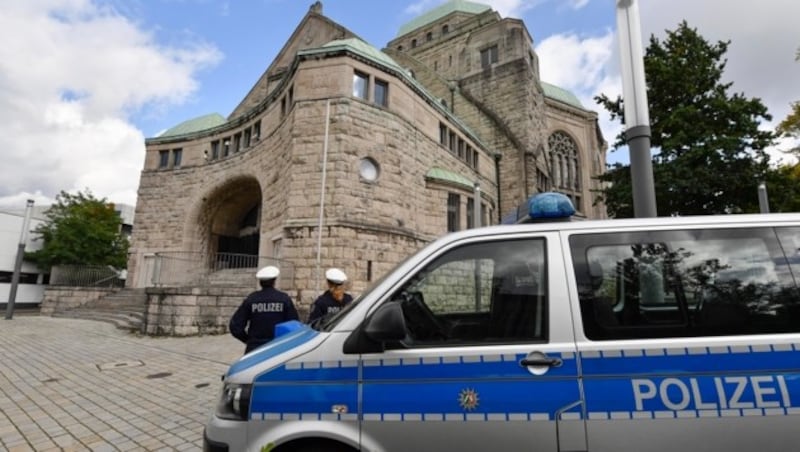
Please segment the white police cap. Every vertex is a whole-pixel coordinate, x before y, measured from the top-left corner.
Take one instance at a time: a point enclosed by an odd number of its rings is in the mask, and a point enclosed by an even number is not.
[[[267,266],[262,268],[257,272],[256,277],[259,280],[268,280],[277,278],[280,272],[278,268],[274,266]]]
[[[326,280],[332,283],[337,284],[341,284],[347,281],[347,277],[345,273],[341,270],[337,268],[329,268],[325,274]]]

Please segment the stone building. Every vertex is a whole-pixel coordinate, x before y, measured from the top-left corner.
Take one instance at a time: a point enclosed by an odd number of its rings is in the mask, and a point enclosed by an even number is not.
[[[591,190],[598,185],[591,177],[604,171],[606,146],[597,124],[597,114],[584,108],[573,94],[539,80],[538,63],[530,34],[521,20],[502,17],[486,5],[456,0],[436,8],[404,25],[382,51],[361,39],[353,32],[323,15],[321,2],[314,3],[269,67],[227,118],[214,113],[187,121],[146,142],[146,155],[139,188],[128,280],[132,287],[155,286],[151,300],[182,299],[200,316],[200,305],[214,305],[218,325],[241,300],[241,293],[214,287],[239,287],[245,293],[255,287],[253,268],[276,261],[283,270],[278,286],[289,291],[302,311],[322,289],[321,274],[330,265],[342,268],[351,276],[353,293],[358,293],[407,255],[444,233],[474,226],[499,223],[503,217],[516,217],[516,207],[538,192],[555,190],[569,195],[581,216],[593,218],[605,217],[604,206],[593,206]]]

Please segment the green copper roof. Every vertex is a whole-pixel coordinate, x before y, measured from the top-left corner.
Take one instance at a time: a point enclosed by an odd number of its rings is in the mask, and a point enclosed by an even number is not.
[[[329,42],[320,48],[316,49],[310,49],[297,52],[301,55],[305,55],[315,53],[320,51],[325,52],[337,49],[346,49],[370,59],[376,61],[400,71],[405,72],[403,68],[389,56],[367,43],[357,38],[351,38],[342,40],[336,40]]]
[[[169,129],[158,136],[158,138],[188,134],[212,128],[223,124],[227,121],[224,117],[217,113],[212,113],[189,120],[183,122]]]
[[[573,106],[581,109],[585,109],[578,98],[571,92],[567,90],[551,84],[542,81],[541,83],[545,96]]]
[[[426,174],[426,178],[443,182],[447,182],[463,186],[470,190],[474,189],[474,182],[461,175],[436,167],[432,167]]]
[[[436,21],[454,12],[459,12],[477,14],[484,12],[492,8],[488,5],[461,0],[451,0],[443,4],[402,25],[399,30],[397,36],[401,36],[406,34],[413,30],[417,29]]]

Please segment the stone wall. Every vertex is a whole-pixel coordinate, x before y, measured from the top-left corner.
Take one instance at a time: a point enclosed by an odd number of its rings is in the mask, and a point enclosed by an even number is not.
[[[156,336],[188,336],[210,334],[227,334],[230,318],[252,289],[226,287],[184,288],[148,288],[146,292],[148,298],[143,327],[145,334]],[[297,306],[301,322],[308,318],[308,309]],[[298,294],[288,291],[294,301]]]
[[[76,308],[121,290],[117,288],[95,288],[48,286],[45,290],[43,299],[40,306],[40,315],[51,316],[55,311]]]

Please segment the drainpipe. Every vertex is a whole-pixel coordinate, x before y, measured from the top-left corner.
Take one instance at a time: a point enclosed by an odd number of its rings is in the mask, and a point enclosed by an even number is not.
[[[500,171],[499,165],[502,155],[498,153],[494,153],[495,170],[495,174],[497,197],[497,215],[498,225],[502,222],[501,196]]]
[[[324,134],[323,159],[322,166],[322,175],[320,195],[320,205],[317,238],[316,274],[316,292],[320,291],[321,254],[321,241],[324,213],[324,205],[326,185],[326,174],[327,162],[328,144],[329,128],[330,106],[330,99],[328,99],[326,106],[325,131]]]

